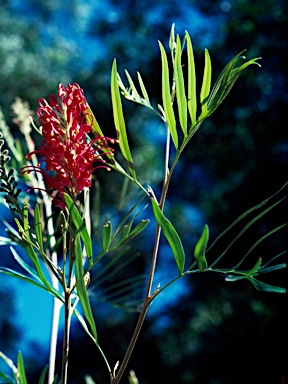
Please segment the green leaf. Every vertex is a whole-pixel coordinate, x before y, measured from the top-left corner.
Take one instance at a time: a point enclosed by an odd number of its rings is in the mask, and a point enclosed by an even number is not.
[[[253,268],[249,271],[248,270],[247,276],[252,276],[257,272],[260,267],[262,263],[262,259],[260,256]]]
[[[145,100],[147,104],[147,106],[148,106],[152,108],[148,95],[148,94],[145,87],[141,76],[139,72],[137,72],[137,75],[140,87]]]
[[[116,60],[113,61],[111,76],[111,92],[113,112],[114,121],[120,148],[123,156],[127,162],[129,170],[134,180],[136,180],[136,175],[135,173],[133,161],[128,142],[126,129],[125,122],[123,114],[122,104],[120,94],[117,77],[117,67]]]
[[[240,75],[243,70],[250,65],[255,64],[261,66],[256,62],[261,58],[255,58],[248,61],[243,64],[238,68],[234,68],[236,63],[240,59],[246,59],[242,55],[244,51],[242,51],[233,58],[225,67],[218,78],[209,96],[207,107],[209,115],[221,104],[228,94],[232,88],[237,79]]]
[[[129,240],[136,236],[145,229],[145,228],[150,221],[151,220],[145,219],[147,220],[140,220],[142,221],[138,223],[129,234],[127,238]]]
[[[173,142],[176,149],[178,149],[178,136],[176,126],[176,122],[172,104],[170,91],[169,70],[168,63],[166,53],[164,47],[159,40],[159,45],[161,53],[162,69],[162,92],[163,106],[166,120]]]
[[[10,376],[7,376],[7,375],[1,372],[0,373],[0,377],[2,381],[1,380],[1,384],[7,383],[8,384],[12,384],[13,382],[12,380],[14,379]]]
[[[208,97],[210,92],[211,82],[212,69],[211,65],[211,61],[209,53],[207,49],[205,49],[205,65],[204,69],[203,80],[200,94],[201,114],[200,118],[199,119],[205,118],[207,114],[207,109]]]
[[[174,68],[175,74],[176,94],[178,109],[180,125],[185,137],[187,136],[187,101],[185,91],[184,79],[183,75],[181,59],[182,51],[181,42],[178,34],[177,37],[175,60]]]
[[[144,195],[140,197],[140,198],[129,210],[121,220],[117,227],[113,236],[113,239],[117,237],[120,233],[122,230],[122,228],[128,219],[131,214],[136,208],[143,200],[146,196]],[[130,229],[134,219],[144,210],[142,208],[142,210],[133,216],[132,223],[130,220]]]
[[[271,210],[286,199],[286,196],[285,196],[261,212],[248,222],[242,229],[234,238],[226,248],[221,254],[210,266],[211,268],[215,266],[219,261],[227,252],[238,239],[258,220],[261,218]],[[261,202],[248,210],[241,215],[229,226],[219,235],[217,237],[206,252],[210,251],[219,240],[242,220],[257,209],[261,208],[269,202],[273,198],[283,190],[287,184],[286,182],[276,193]],[[249,254],[252,249],[268,236],[285,226],[285,224],[280,226],[266,234],[258,240],[256,242],[250,249],[244,257],[244,258]],[[238,265],[234,269],[242,263],[243,258]]]
[[[31,268],[21,257],[16,251],[13,247],[10,247],[10,249],[14,258],[22,268],[37,280],[41,281],[38,276],[35,269]]]
[[[101,129],[99,124],[96,119],[89,105],[87,111],[85,115],[87,121],[90,126],[91,124],[91,130],[92,134],[96,137],[100,136],[100,137],[104,138],[104,135]],[[113,165],[115,160],[113,155],[111,155],[111,151],[109,148],[108,143],[105,143],[107,144],[102,146],[102,151],[107,154],[106,155],[109,159]]]
[[[40,283],[38,283],[34,280],[24,275],[19,272],[13,270],[9,268],[4,267],[0,267],[0,272],[13,277],[19,278],[37,286],[38,287],[48,291],[48,290],[45,286]]]
[[[258,269],[257,274],[258,275],[266,273],[274,272],[281,269],[285,269],[286,267],[286,263],[282,263],[280,264],[279,264],[268,267],[263,266]]]
[[[135,101],[141,104],[141,98],[138,92],[130,75],[128,71],[126,70],[125,69],[125,73],[129,83],[130,87],[130,88],[132,91],[132,93],[135,99]]]
[[[40,209],[38,204],[35,205],[34,216],[34,224],[36,237],[39,245],[40,250],[44,251],[43,250],[43,249],[42,226],[40,213]]]
[[[151,200],[154,215],[157,222],[160,226],[172,250],[180,275],[184,274],[183,273],[185,261],[185,255],[182,243],[180,238],[178,234],[170,221],[165,217],[157,203],[153,197]]]
[[[10,238],[8,238],[0,236],[0,246],[5,245],[3,246],[12,245],[17,245],[17,243]]]
[[[186,32],[187,49],[188,61],[188,108],[190,116],[192,123],[192,128],[195,126],[196,122],[197,105],[196,86],[196,81],[195,66],[193,50],[192,43],[189,35],[187,31]]]
[[[149,222],[149,220],[143,220],[135,226],[131,232],[131,230],[132,224],[134,220],[134,217],[126,226],[125,224],[122,230],[122,234],[120,242],[111,249],[112,250],[114,250],[121,246],[126,242],[130,240],[136,236],[145,229],[145,228]]]
[[[129,371],[130,376],[128,377],[129,383],[130,384],[139,384],[139,382],[136,376],[134,371],[132,370]]]
[[[48,368],[48,365],[46,365],[42,371],[40,376],[38,384],[45,384],[45,379]]]
[[[281,287],[275,286],[270,285],[260,281],[251,276],[251,277],[248,278],[257,290],[262,291],[277,293],[286,293],[286,289]]]
[[[112,232],[112,225],[110,221],[109,221],[103,226],[102,237],[102,243],[103,251],[106,252],[109,250],[110,242],[111,244]]]
[[[93,257],[92,242],[90,237],[86,226],[79,212],[70,196],[68,194],[64,193],[64,199],[76,229],[77,233],[79,233],[84,244],[89,262],[91,266],[93,263]]]
[[[17,225],[19,232],[23,237],[24,235],[25,242],[23,246],[27,254],[34,266],[37,274],[42,283],[43,283],[49,292],[54,296],[58,298],[61,297],[59,293],[46,278],[43,272],[40,264],[39,259],[33,248],[33,244],[30,239],[25,238],[24,230],[17,219],[16,218],[14,219]],[[12,252],[17,252],[12,248],[11,248]]]
[[[19,375],[20,383],[21,384],[27,384],[27,379],[26,377],[24,363],[22,355],[20,351],[18,353],[17,367]]]
[[[197,263],[198,267],[201,272],[205,271],[207,268],[207,263],[205,255],[208,242],[209,238],[209,228],[207,224],[205,224],[202,234],[195,247],[194,252],[194,256]]]
[[[83,266],[82,253],[82,249],[79,234],[77,234],[75,238],[75,267],[76,279],[77,289],[77,293],[79,298],[86,318],[90,326],[91,330],[97,344],[97,334],[96,327],[92,311],[89,300],[85,283],[85,275]]]
[[[29,229],[30,229],[28,218],[28,205],[27,201],[24,201],[23,204],[22,212],[23,214],[23,226],[25,235],[27,239],[30,239]]]
[[[264,240],[273,234],[277,231],[281,229],[287,225],[288,224],[285,224],[281,225],[276,228],[275,228],[264,235],[257,240],[249,249],[240,261],[234,268],[235,269],[239,267],[245,259],[255,248],[257,246]]]
[[[14,375],[15,378],[17,374],[18,373],[17,368],[14,364],[12,360],[6,356],[3,352],[0,351],[0,356],[9,367],[12,371]],[[11,377],[9,381],[7,381],[7,380],[9,377],[1,373],[0,377],[4,379],[5,379],[8,384],[11,384],[12,382],[12,381]]]

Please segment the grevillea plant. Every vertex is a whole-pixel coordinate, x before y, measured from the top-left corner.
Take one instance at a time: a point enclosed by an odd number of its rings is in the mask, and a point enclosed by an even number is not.
[[[284,227],[284,222],[258,239],[235,265],[225,269],[218,267],[219,263],[236,241],[267,213],[284,200],[279,195],[285,186],[273,195],[241,215],[209,245],[209,225],[205,225],[199,240],[195,244],[193,258],[185,255],[185,245],[175,227],[165,214],[165,203],[171,179],[182,153],[202,124],[220,105],[226,97],[243,70],[255,64],[259,66],[259,57],[246,61],[242,51],[225,66],[212,88],[211,83],[212,73],[209,53],[205,49],[205,63],[199,96],[197,91],[193,48],[189,34],[185,34],[183,41],[175,35],[173,25],[169,42],[171,61],[167,57],[167,53],[163,45],[159,42],[162,66],[162,99],[156,108],[152,105],[140,74],[137,74],[139,86],[135,85],[130,74],[126,71],[128,89],[117,72],[116,59],[113,63],[111,77],[111,95],[115,128],[115,138],[105,137],[87,101],[83,91],[78,84],[59,85],[58,95],[51,95],[49,101],[41,98],[37,112],[40,128],[29,120],[30,109],[18,99],[13,106],[19,127],[29,152],[25,159],[20,146],[13,138],[7,125],[2,121],[0,143],[0,164],[1,192],[15,219],[15,228],[6,223],[8,238],[0,237],[1,245],[10,245],[12,256],[22,269],[24,273],[0,266],[0,272],[24,280],[50,293],[54,298],[53,321],[48,374],[44,368],[39,382],[58,383],[66,384],[68,380],[69,342],[71,319],[74,315],[102,355],[108,370],[111,384],[119,383],[132,353],[149,307],[155,298],[172,284],[180,279],[200,273],[219,273],[228,283],[246,278],[259,290],[283,293],[285,288],[267,284],[257,278],[263,274],[284,268],[286,264],[277,261],[285,252],[276,255],[263,265],[261,257],[249,270],[242,269],[242,264],[258,244]],[[145,230],[149,219],[138,221],[137,202],[114,230],[109,220],[102,228],[102,243],[96,247],[92,245],[90,196],[93,175],[97,176],[98,168],[120,173],[122,177],[136,186],[151,206],[156,224],[154,244],[150,260],[150,269],[138,321],[124,357],[112,368],[99,344],[95,320],[88,293],[91,273],[98,262],[111,252],[119,249],[117,260],[121,262],[121,246]],[[158,197],[152,187],[143,185],[137,174],[137,164],[130,149],[122,105],[122,97],[150,109],[161,119],[167,130],[162,190]],[[154,278],[161,234],[166,238],[175,260],[176,270],[175,278],[162,287],[154,288]],[[55,375],[55,361],[60,308],[65,311],[64,324],[62,371],[60,381]],[[1,352],[1,356],[12,369],[12,377],[2,374],[3,381],[23,384],[27,382],[22,355],[20,351],[16,365]],[[243,223],[242,228],[216,259],[211,260],[209,252],[220,239],[225,239],[226,233]],[[31,137],[31,124],[43,139],[36,148]],[[21,246],[28,257],[28,263],[18,252],[14,246]],[[138,383],[135,373],[130,372],[129,383]],[[18,182],[26,184],[27,188],[18,189]],[[184,68],[182,57],[187,54],[187,63]],[[172,72],[169,71],[169,60],[172,64]],[[115,362],[119,359],[116,351]]]

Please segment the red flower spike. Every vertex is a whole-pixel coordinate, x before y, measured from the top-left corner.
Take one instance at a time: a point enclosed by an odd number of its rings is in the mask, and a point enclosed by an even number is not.
[[[62,208],[65,206],[63,195],[65,191],[74,200],[85,187],[91,187],[91,181],[92,173],[95,169],[102,168],[110,170],[105,164],[105,160],[101,157],[106,154],[113,154],[113,150],[106,145],[108,141],[115,143],[114,139],[99,136],[89,141],[87,134],[91,131],[92,123],[87,123],[87,116],[91,117],[87,111],[88,105],[82,89],[76,84],[72,85],[68,84],[66,89],[61,83],[58,89],[58,99],[54,94],[50,95],[49,103],[43,98],[39,99],[39,107],[37,113],[39,121],[42,126],[42,134],[44,138],[40,145],[40,149],[34,151],[29,153],[25,158],[30,159],[33,154],[40,155],[40,160],[37,166],[26,166],[20,169],[22,174],[34,171],[41,173],[52,195],[58,199],[53,202]],[[46,162],[46,171],[39,167],[41,162]],[[96,161],[102,163],[102,165],[95,166]],[[48,174],[49,171],[54,171],[53,176]]]

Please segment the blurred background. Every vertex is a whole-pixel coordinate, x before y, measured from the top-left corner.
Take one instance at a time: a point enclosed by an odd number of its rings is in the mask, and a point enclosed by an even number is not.
[[[245,48],[248,58],[262,56],[261,67],[249,67],[240,78],[225,102],[203,125],[185,152],[173,179],[166,209],[167,216],[176,223],[187,253],[192,259],[193,249],[205,223],[209,223],[212,240],[243,212],[276,192],[284,183],[287,175],[288,147],[285,113],[288,106],[286,53],[287,47],[287,4],[285,0],[223,0],[111,1],[0,0],[0,107],[15,137],[19,137],[10,106],[17,96],[28,102],[31,110],[36,111],[39,97],[48,98],[51,93],[56,93],[59,82],[64,84],[77,82],[83,90],[103,131],[108,136],[115,137],[110,100],[110,76],[112,61],[116,56],[120,75],[127,68],[133,77],[140,71],[154,107],[161,101],[161,63],[157,39],[167,48],[172,22],[181,37],[188,31],[192,39],[198,76],[202,76],[205,47],[210,51],[214,81],[226,63]],[[220,276],[202,274],[175,284],[153,303],[128,368],[135,370],[141,384],[183,383],[210,384],[280,384],[284,383],[287,360],[284,355],[287,324],[286,296],[256,291],[247,281],[228,283]],[[37,382],[42,368],[47,362],[52,299],[23,283],[0,275],[0,350],[15,360],[19,347],[24,354],[30,383]],[[143,108],[123,101],[134,158],[140,181],[158,191],[161,187],[165,132],[161,122]],[[134,297],[114,298],[109,304],[109,296],[97,291],[96,281],[91,290],[101,345],[112,366],[123,357],[137,319],[137,304],[143,293],[143,286],[137,286]],[[102,359],[79,326],[75,324],[71,334],[72,339],[69,383],[84,383],[84,374],[90,374],[97,383],[109,383]],[[124,251],[131,263],[112,277],[113,282],[139,274],[139,281],[147,273],[152,246],[153,224]],[[281,204],[249,231],[248,235],[234,247],[226,263],[230,266],[264,233],[286,221],[287,205]],[[106,216],[117,213],[119,181],[118,175],[99,173],[97,183]],[[256,248],[250,262],[252,267],[261,255],[265,261],[286,249],[287,232],[283,230]],[[161,283],[176,273],[173,259],[163,242],[155,284]],[[278,272],[268,277],[268,284],[286,286],[286,274]],[[11,266],[11,257],[9,249],[1,247],[1,265]],[[1,219],[13,223],[9,210],[0,204]],[[122,382],[127,383],[128,370]],[[6,235],[1,225],[0,236]],[[59,368],[61,350],[59,346]]]

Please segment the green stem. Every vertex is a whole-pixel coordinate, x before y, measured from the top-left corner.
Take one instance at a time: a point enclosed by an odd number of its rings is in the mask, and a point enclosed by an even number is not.
[[[65,316],[64,333],[63,344],[62,363],[61,384],[67,384],[68,365],[69,345],[70,328],[71,322],[71,294],[69,290],[68,289],[65,293],[65,306],[64,304],[65,312]]]
[[[156,264],[159,248],[161,232],[161,227],[157,223],[156,229],[153,252],[148,280],[145,297],[141,311],[130,342],[122,363],[116,376],[112,378],[111,384],[118,384],[125,370],[134,348],[139,335],[147,313],[147,311],[151,303],[156,296],[157,291],[151,295],[151,291],[154,277]],[[169,163],[170,141],[170,135],[168,131],[167,135],[165,155],[165,166],[163,186],[159,205],[162,211],[164,210],[165,201],[167,194],[169,185],[173,171],[179,158],[180,153],[177,152],[177,154],[170,171],[169,170]]]

